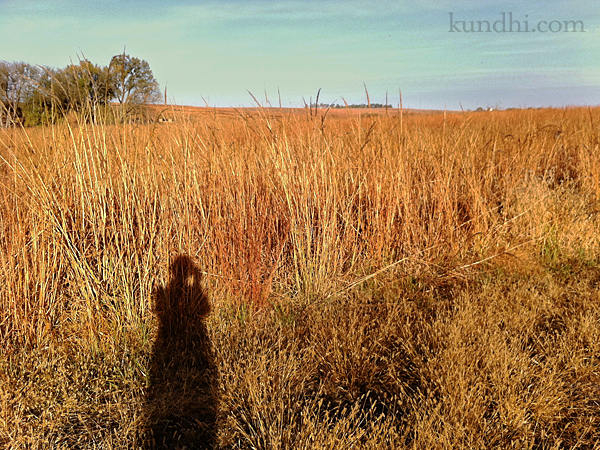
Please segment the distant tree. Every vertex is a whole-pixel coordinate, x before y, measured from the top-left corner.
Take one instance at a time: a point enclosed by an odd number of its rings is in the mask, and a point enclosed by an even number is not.
[[[84,119],[97,122],[103,112],[110,101],[115,95],[115,86],[109,75],[109,68],[97,66],[86,59],[82,59],[78,65],[72,64],[61,70],[55,75],[60,86],[60,90],[53,89],[56,99],[65,112],[69,110],[82,113]]]
[[[109,66],[101,67],[85,59],[81,59],[78,64],[72,64],[63,69],[55,69],[32,65],[22,62],[14,62],[0,61],[0,127],[8,127],[18,125],[32,126],[44,123],[52,123],[72,112],[77,113],[79,119],[96,123],[100,120],[106,120],[115,112],[110,103],[116,99],[121,105],[117,115],[122,120],[134,113],[140,115],[148,112],[144,105],[160,100],[159,87],[147,62],[122,53],[112,58]]]
[[[35,73],[32,73],[30,80],[33,88],[29,95],[25,98],[22,107],[23,117],[25,126],[33,126],[45,123],[54,123],[59,117],[57,113],[61,109],[57,107],[58,97],[54,92],[58,90],[58,82],[55,77],[56,70],[46,67],[36,67]]]
[[[31,98],[35,90],[35,79],[38,72],[37,68],[27,63],[21,62],[15,62],[11,63],[4,61],[0,61],[0,126],[7,127],[23,122],[23,107],[28,98]]]
[[[114,95],[121,107],[121,114],[122,120],[127,115],[136,110],[141,106],[146,104],[159,102],[160,98],[159,84],[155,79],[151,69],[147,61],[136,58],[123,53],[113,57],[109,66],[110,77],[114,91]]]

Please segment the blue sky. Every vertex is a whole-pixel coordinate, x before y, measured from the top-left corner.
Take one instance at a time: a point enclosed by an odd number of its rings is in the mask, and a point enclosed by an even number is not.
[[[96,64],[108,65],[112,56],[123,51],[148,61],[161,88],[167,86],[169,99],[179,104],[223,106],[250,106],[253,102],[248,90],[263,102],[266,94],[273,105],[278,104],[278,89],[284,106],[300,106],[322,88],[320,102],[366,103],[363,82],[367,86],[372,102],[384,103],[387,91],[389,102],[397,106],[401,88],[405,107],[457,110],[491,106],[510,107],[584,105],[600,105],[600,5],[591,0],[509,2],[464,0],[447,1],[357,0],[340,1],[318,0],[140,1],[0,0],[0,60],[21,61],[62,68],[83,55]],[[471,21],[501,22],[503,12],[507,24],[508,14],[524,28],[527,20],[528,32],[466,32]],[[582,21],[585,32],[563,32],[565,20]]]

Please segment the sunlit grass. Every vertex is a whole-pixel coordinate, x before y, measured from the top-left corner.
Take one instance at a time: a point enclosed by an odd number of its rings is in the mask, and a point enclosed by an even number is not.
[[[45,128],[1,130],[0,137],[0,442],[11,448],[114,448],[134,445],[144,424],[144,395],[156,325],[152,302],[152,291],[168,282],[168,266],[178,254],[189,255],[200,268],[213,310],[207,321],[219,376],[218,444],[225,448],[368,448],[555,447],[591,447],[598,440],[600,315],[598,291],[600,184],[599,109],[534,110],[418,116],[390,114],[294,113],[268,109],[246,113],[177,114],[174,123],[107,126],[72,122]]]

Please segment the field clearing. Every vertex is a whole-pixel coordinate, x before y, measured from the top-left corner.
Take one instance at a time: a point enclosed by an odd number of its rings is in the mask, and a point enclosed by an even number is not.
[[[166,111],[173,123],[120,125],[62,124],[44,128],[0,130],[0,445],[12,449],[57,448],[392,448],[600,448],[600,109],[579,108],[468,113],[409,114],[396,110],[249,110],[175,109]]]
[[[188,120],[204,120],[208,118],[224,120],[231,119],[255,120],[267,117],[272,120],[280,120],[284,118],[289,120],[293,117],[296,121],[304,119],[309,121],[322,120],[346,120],[350,118],[365,118],[396,117],[400,115],[404,118],[411,118],[415,116],[433,116],[443,114],[445,111],[407,108],[349,108],[327,108],[311,106],[302,108],[280,107],[245,107],[241,108],[229,107],[211,107],[151,105],[148,109],[150,116],[166,118],[173,120],[180,120],[184,118]],[[448,115],[456,112],[447,112]]]

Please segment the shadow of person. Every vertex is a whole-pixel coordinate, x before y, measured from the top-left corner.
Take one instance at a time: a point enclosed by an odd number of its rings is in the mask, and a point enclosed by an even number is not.
[[[208,449],[214,447],[217,405],[217,377],[212,348],[204,321],[210,310],[210,304],[201,283],[202,275],[195,263],[188,256],[178,256],[170,266],[170,278],[166,286],[157,288],[153,293],[154,310],[158,320],[158,332],[151,356],[145,418],[144,449]]]

